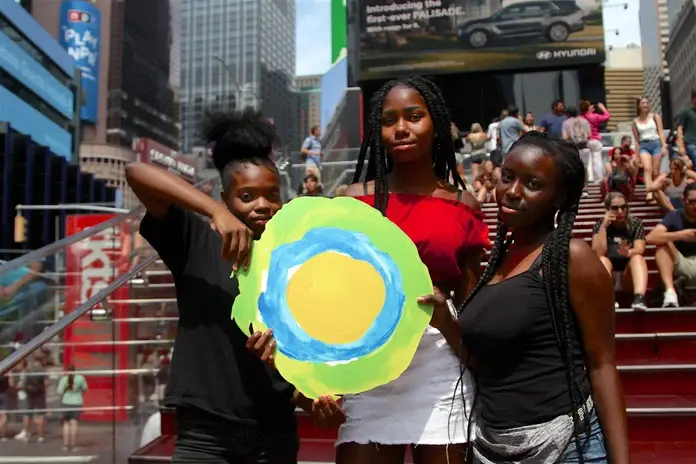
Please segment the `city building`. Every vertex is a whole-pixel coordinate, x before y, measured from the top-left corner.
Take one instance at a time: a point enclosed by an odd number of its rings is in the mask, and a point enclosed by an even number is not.
[[[177,94],[180,88],[181,58],[181,37],[180,33],[181,25],[181,0],[169,0],[170,10],[170,38],[171,36],[170,53],[169,82],[170,88]]]
[[[95,67],[92,80],[87,81],[93,88],[93,97],[88,96],[93,115],[84,121],[80,156],[86,169],[90,169],[124,192],[124,205],[132,205],[133,197],[126,185],[124,175],[124,164],[137,159],[131,148],[134,140],[143,137],[154,140],[174,150],[178,148],[179,137],[175,109],[174,93],[170,85],[171,49],[173,41],[170,1],[127,0],[116,2],[110,0],[78,1],[32,0],[32,13],[50,34],[57,38],[69,48],[74,45],[73,35],[66,34],[75,28],[69,14],[78,11],[91,11],[93,16],[99,16],[101,25],[94,33],[99,43],[93,53]]]
[[[668,20],[668,24],[671,31],[675,25],[679,17],[679,13],[684,4],[688,1],[686,0],[667,0]]]
[[[296,105],[297,113],[297,137],[295,145],[291,150],[297,150],[306,136],[310,133],[312,127],[321,125],[320,109],[321,101],[321,75],[308,75],[306,76],[296,76],[294,85],[297,101]]]
[[[645,54],[639,45],[631,45],[626,47],[614,47],[607,52],[607,58],[605,64],[605,81],[606,99],[605,103],[612,116],[607,126],[608,131],[616,131],[629,126],[636,114],[637,102],[645,94],[642,58]]]
[[[147,137],[177,149],[178,139],[172,114],[173,98],[170,83],[170,50],[172,42],[170,10],[169,2],[128,0],[113,2],[109,0],[96,0],[92,2],[75,1],[70,4],[92,4],[101,14],[101,22],[98,76],[99,80],[98,113],[96,124],[85,127],[83,141],[87,143],[103,143],[130,148],[135,138]],[[61,18],[61,2],[53,0],[33,0],[33,14],[49,33],[59,38],[65,25],[65,18]]]
[[[254,106],[274,121],[281,139],[281,146],[293,145],[297,139],[296,130],[295,95],[292,88],[295,71],[295,0],[211,0],[204,2],[180,0],[181,30],[181,93],[180,97],[181,133],[181,150],[189,154],[194,147],[201,145],[200,124],[205,111],[219,111],[237,107]]]
[[[673,114],[677,115],[691,104],[691,91],[696,88],[696,0],[687,0],[679,12],[674,24],[671,36],[665,52],[667,60],[670,64],[671,70],[671,99]]]
[[[645,95],[650,101],[653,108],[656,112],[662,112],[662,94],[663,82],[669,80],[669,69],[664,53],[669,37],[669,23],[668,0],[640,0],[639,13],[639,19],[641,36],[642,60],[644,71],[644,83]]]
[[[180,36],[181,20],[180,10],[181,4],[181,0],[169,0],[170,5],[171,27],[170,67],[169,76],[169,84],[173,94],[173,102],[172,117],[176,125],[176,133],[179,134],[181,129],[180,115],[180,101],[181,49],[180,45],[181,35]],[[177,147],[179,142],[177,134]]]
[[[19,213],[26,219],[26,241],[23,246],[36,249],[62,236],[64,221],[55,221],[63,217],[68,210],[37,210],[21,212],[21,205],[46,205],[114,202],[117,195],[114,190],[88,173],[80,171],[77,161],[80,125],[80,108],[77,96],[80,86],[79,73],[74,61],[55,39],[49,35],[19,3],[0,0],[0,186],[0,249],[10,249],[21,246],[13,241],[14,216]]]

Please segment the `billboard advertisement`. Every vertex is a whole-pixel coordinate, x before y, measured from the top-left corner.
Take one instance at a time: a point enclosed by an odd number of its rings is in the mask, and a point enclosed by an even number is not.
[[[114,369],[122,371],[129,368],[129,350],[126,342],[130,339],[128,322],[110,322],[94,321],[85,315],[65,329],[64,336],[65,341],[64,360],[66,367],[72,364],[79,370],[105,371],[103,376],[89,376],[89,390],[85,393],[84,403],[85,409],[80,419],[98,421],[127,420],[129,416],[126,406],[130,405],[128,375],[124,373],[110,373]],[[127,231],[119,224],[69,246],[66,251],[66,287],[65,310],[66,314],[74,310],[87,300],[106,287],[117,277],[128,271],[128,262],[122,258],[122,245]],[[69,215],[66,219],[66,235],[73,235],[116,216],[108,214],[87,214],[83,215]],[[128,303],[113,303],[112,307],[114,319],[124,319],[130,317]],[[129,285],[122,285],[109,298],[114,301],[127,301],[129,297]]]
[[[140,162],[153,164],[176,174],[190,182],[195,184],[196,176],[195,157],[180,156],[176,151],[148,138],[139,138],[134,140],[133,145],[133,149],[136,153]]]
[[[348,82],[348,70],[346,56],[341,58],[322,76],[320,84],[321,89],[320,108],[320,121],[323,132],[331,121],[337,107],[341,102],[344,97]]]
[[[73,92],[54,77],[40,64],[4,33],[0,31],[0,66],[17,80],[21,82],[52,107],[72,121],[74,108],[74,97]]]
[[[0,121],[9,123],[14,130],[31,137],[34,142],[50,149],[53,153],[69,160],[72,155],[72,136],[70,132],[66,131],[5,88],[0,85]]]
[[[82,119],[93,123],[97,121],[98,111],[100,39],[101,29],[101,12],[94,4],[83,1],[74,1],[68,0],[61,3],[59,34],[59,42],[67,50],[69,55],[74,59],[82,74],[82,87],[84,98],[81,114]]]
[[[602,63],[605,58],[604,35],[600,0],[397,0],[350,0],[349,19],[349,33],[359,35],[358,75],[360,80],[388,78],[398,75],[417,73],[422,74],[446,73],[571,66]]]

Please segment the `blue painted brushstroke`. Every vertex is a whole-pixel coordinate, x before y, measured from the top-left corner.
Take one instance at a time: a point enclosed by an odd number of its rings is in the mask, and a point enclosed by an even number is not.
[[[301,361],[318,362],[346,361],[369,354],[387,342],[400,321],[405,301],[401,273],[394,261],[385,253],[375,248],[366,235],[333,227],[318,227],[307,232],[300,240],[279,246],[271,253],[266,290],[259,295],[258,308],[261,316],[266,325],[273,328],[279,351],[287,357]],[[317,255],[331,251],[344,254],[356,260],[361,260],[371,264],[383,279],[386,295],[384,305],[371,326],[360,340],[345,344],[328,344],[310,336],[301,328],[292,315],[286,299],[286,293],[289,280],[289,271]],[[317,310],[331,311],[331,308],[317,308]],[[337,319],[350,315],[336,314]]]

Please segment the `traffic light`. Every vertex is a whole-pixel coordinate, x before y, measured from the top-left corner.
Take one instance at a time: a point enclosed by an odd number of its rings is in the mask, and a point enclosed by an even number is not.
[[[27,240],[28,230],[28,222],[26,218],[24,218],[20,212],[17,212],[14,223],[14,241],[17,243],[23,243]]]

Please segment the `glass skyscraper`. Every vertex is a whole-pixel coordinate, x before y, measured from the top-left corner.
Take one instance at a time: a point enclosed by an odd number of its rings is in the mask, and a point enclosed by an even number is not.
[[[217,111],[249,106],[262,109],[264,115],[273,120],[281,137],[281,146],[294,142],[295,99],[292,89],[295,67],[295,0],[180,0],[181,30],[181,72],[180,91],[181,149],[186,152],[201,144],[200,133],[200,122],[206,110]]]

